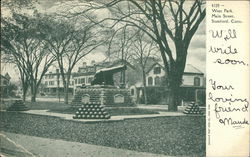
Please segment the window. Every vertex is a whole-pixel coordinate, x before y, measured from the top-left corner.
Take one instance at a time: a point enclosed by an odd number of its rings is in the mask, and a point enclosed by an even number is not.
[[[200,86],[200,78],[199,77],[195,77],[194,80],[194,86]]]
[[[160,78],[161,77],[157,76],[155,78],[155,85],[158,85],[159,87],[160,83]]]
[[[89,77],[88,79],[88,83],[91,83],[93,79],[93,77]]]
[[[131,89],[131,95],[134,95],[134,89]]]
[[[75,84],[77,84],[77,79],[75,79]]]
[[[149,77],[148,80],[148,85],[153,85],[153,81],[152,77]]]
[[[45,83],[46,87],[48,84],[48,82],[46,80]]]
[[[80,82],[81,84],[85,84],[85,78],[81,78]]]
[[[6,80],[4,80],[3,83],[5,85],[7,85],[8,84]]]
[[[87,71],[87,69],[85,68],[83,68],[81,69],[80,70],[81,73],[86,73]]]
[[[54,85],[54,81],[49,81],[49,85]]]
[[[160,74],[161,72],[161,68],[159,67],[155,67],[154,70],[154,74]]]

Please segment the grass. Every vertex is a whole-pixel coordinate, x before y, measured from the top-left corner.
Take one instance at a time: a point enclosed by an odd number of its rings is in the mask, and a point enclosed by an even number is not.
[[[70,104],[65,104],[61,102],[54,102],[44,101],[42,102],[34,102],[36,103],[27,102],[25,103],[28,108],[32,110],[49,110],[49,112],[61,113],[68,114],[75,114],[75,113],[77,109],[72,108]],[[148,109],[143,109],[128,107],[109,107],[108,109],[107,107],[107,111],[111,116],[126,115],[134,115],[151,114],[157,114],[160,112],[150,110]]]
[[[59,118],[46,116],[34,115],[15,112],[0,112],[1,116],[1,130],[4,131],[28,135],[69,141],[73,141],[92,144],[125,149],[143,152],[147,152],[160,154],[182,156],[180,155],[201,156],[205,156],[205,116],[191,116],[169,117],[163,117],[140,119],[133,119],[115,122],[102,123],[102,122],[87,124],[75,121],[64,120]]]
[[[44,101],[42,102],[36,102],[30,103],[32,102],[27,102],[25,103],[29,109],[34,110],[61,110],[66,109],[72,106],[69,104],[65,104],[62,102],[54,102]]]

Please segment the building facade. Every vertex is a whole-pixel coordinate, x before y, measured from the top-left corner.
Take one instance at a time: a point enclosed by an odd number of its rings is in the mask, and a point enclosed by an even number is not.
[[[9,95],[9,91],[8,88],[10,84],[10,80],[11,78],[7,72],[5,75],[1,75],[0,73],[0,91],[1,97],[4,97]]]
[[[50,72],[45,74],[42,84],[43,84],[42,94],[43,93],[47,95],[56,95],[62,93],[64,93],[64,87],[62,79],[58,69],[57,70],[53,72],[51,70]],[[69,90],[68,88],[69,92],[69,93],[73,94],[74,85],[74,81],[72,75],[70,78]]]
[[[86,85],[91,85],[91,83],[94,78],[95,72],[100,69],[111,65],[110,64],[109,62],[103,62],[96,64],[95,61],[92,61],[90,65],[87,65],[86,61],[81,64],[83,65],[79,67],[77,71],[78,72],[73,72],[70,77],[69,92],[70,94],[74,94],[75,89],[78,87],[80,87]],[[45,74],[43,81],[43,88],[42,90],[44,94],[49,95],[56,95],[60,93],[64,93],[64,88],[62,79],[58,69],[55,71],[51,71]]]
[[[139,103],[143,103],[144,97],[141,73],[140,69],[124,61],[117,60],[113,62],[102,62],[97,64],[92,61],[91,65],[88,65],[84,62],[81,67],[79,67],[77,72],[73,73],[70,78],[69,92],[74,95],[74,92],[78,87],[91,85],[91,83],[94,78],[95,73],[100,69],[105,68],[114,67],[123,64],[127,65],[127,68],[125,76],[125,84],[127,88],[130,88],[131,94],[135,102]],[[154,61],[146,68],[146,85],[147,91],[148,103],[153,104],[167,104],[169,97],[169,90],[167,86],[167,75],[165,71],[164,67],[162,63],[158,61]],[[180,99],[185,102],[195,101],[195,102],[199,101],[201,104],[205,104],[205,79],[204,74],[200,70],[193,66],[187,63],[183,76],[182,83],[179,93]],[[63,83],[60,74],[56,72],[50,72],[45,75],[43,83],[45,87],[44,90],[45,94],[55,95],[64,92]],[[114,74],[114,80],[115,86],[119,87],[122,82],[121,76],[121,72]]]
[[[155,104],[166,104],[169,100],[169,90],[167,86],[167,75],[164,68],[163,63],[159,62],[155,62],[152,66],[147,69],[146,76],[146,83],[147,99],[148,103]],[[182,80],[182,84],[180,89],[179,92],[179,97],[181,101],[186,102],[195,101],[205,105],[205,80],[204,73],[203,73],[198,69],[192,65],[191,64],[187,64],[185,68]],[[131,91],[131,94],[136,102],[139,103],[144,103],[144,93],[143,89],[142,82],[137,82],[135,85],[130,87]]]

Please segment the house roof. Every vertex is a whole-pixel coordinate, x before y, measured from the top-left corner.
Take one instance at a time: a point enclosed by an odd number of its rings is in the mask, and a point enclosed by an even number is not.
[[[185,67],[184,73],[191,73],[198,74],[202,74],[204,73],[197,68],[190,64],[187,64]],[[162,62],[156,62],[148,69],[147,73],[150,72],[155,65],[159,65],[162,69],[166,68],[164,66],[164,63]]]
[[[150,70],[151,70],[151,69],[154,65],[158,63],[158,59],[157,59],[153,57],[149,57],[147,60],[147,62],[145,66],[145,70],[146,72]],[[139,59],[137,60],[135,60],[133,64],[134,66],[137,70],[142,70],[138,67],[140,67]]]
[[[96,73],[94,72],[90,72],[80,73],[76,72],[78,73],[73,73],[72,76],[74,77],[85,76],[94,75]]]
[[[10,80],[11,78],[7,72],[5,75],[0,74],[0,77],[5,79]]]
[[[203,74],[203,72],[202,72],[198,69],[192,65],[191,64],[187,64],[184,71],[186,73],[194,73]]]
[[[109,68],[117,66],[121,66],[125,65],[135,70],[136,69],[133,65],[128,62],[129,61],[118,59],[120,60],[116,60],[106,68]]]

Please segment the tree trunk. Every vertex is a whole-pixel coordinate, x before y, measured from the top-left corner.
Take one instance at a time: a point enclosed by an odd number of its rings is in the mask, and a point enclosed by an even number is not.
[[[179,106],[178,99],[178,87],[173,87],[171,88],[170,89],[169,100],[168,107],[168,111],[177,111],[178,109],[178,104]]]
[[[27,89],[27,88],[23,86],[22,99],[24,103],[26,101]]]
[[[69,101],[68,100],[69,84],[70,78],[70,73],[69,76],[67,76],[65,84],[65,89],[64,87],[65,91],[63,92],[65,92],[64,103],[67,104],[68,104]]]
[[[142,73],[143,73],[143,86],[144,98],[144,102],[146,106],[147,103],[147,96],[146,83],[146,75],[144,69]]]
[[[35,85],[33,84],[32,83],[31,90],[31,102],[36,102],[36,98],[37,90]]]
[[[180,95],[179,91],[182,80],[182,75],[180,71],[176,68],[175,67],[171,67],[171,72],[168,79],[169,79],[169,86],[170,90],[169,97],[168,110],[171,111],[177,111],[178,109],[178,104],[179,106],[181,101],[180,99]]]
[[[68,85],[66,85],[65,92],[64,103],[67,104],[68,104]]]
[[[126,80],[126,72],[127,71],[123,70],[123,82],[122,82],[125,88]]]

